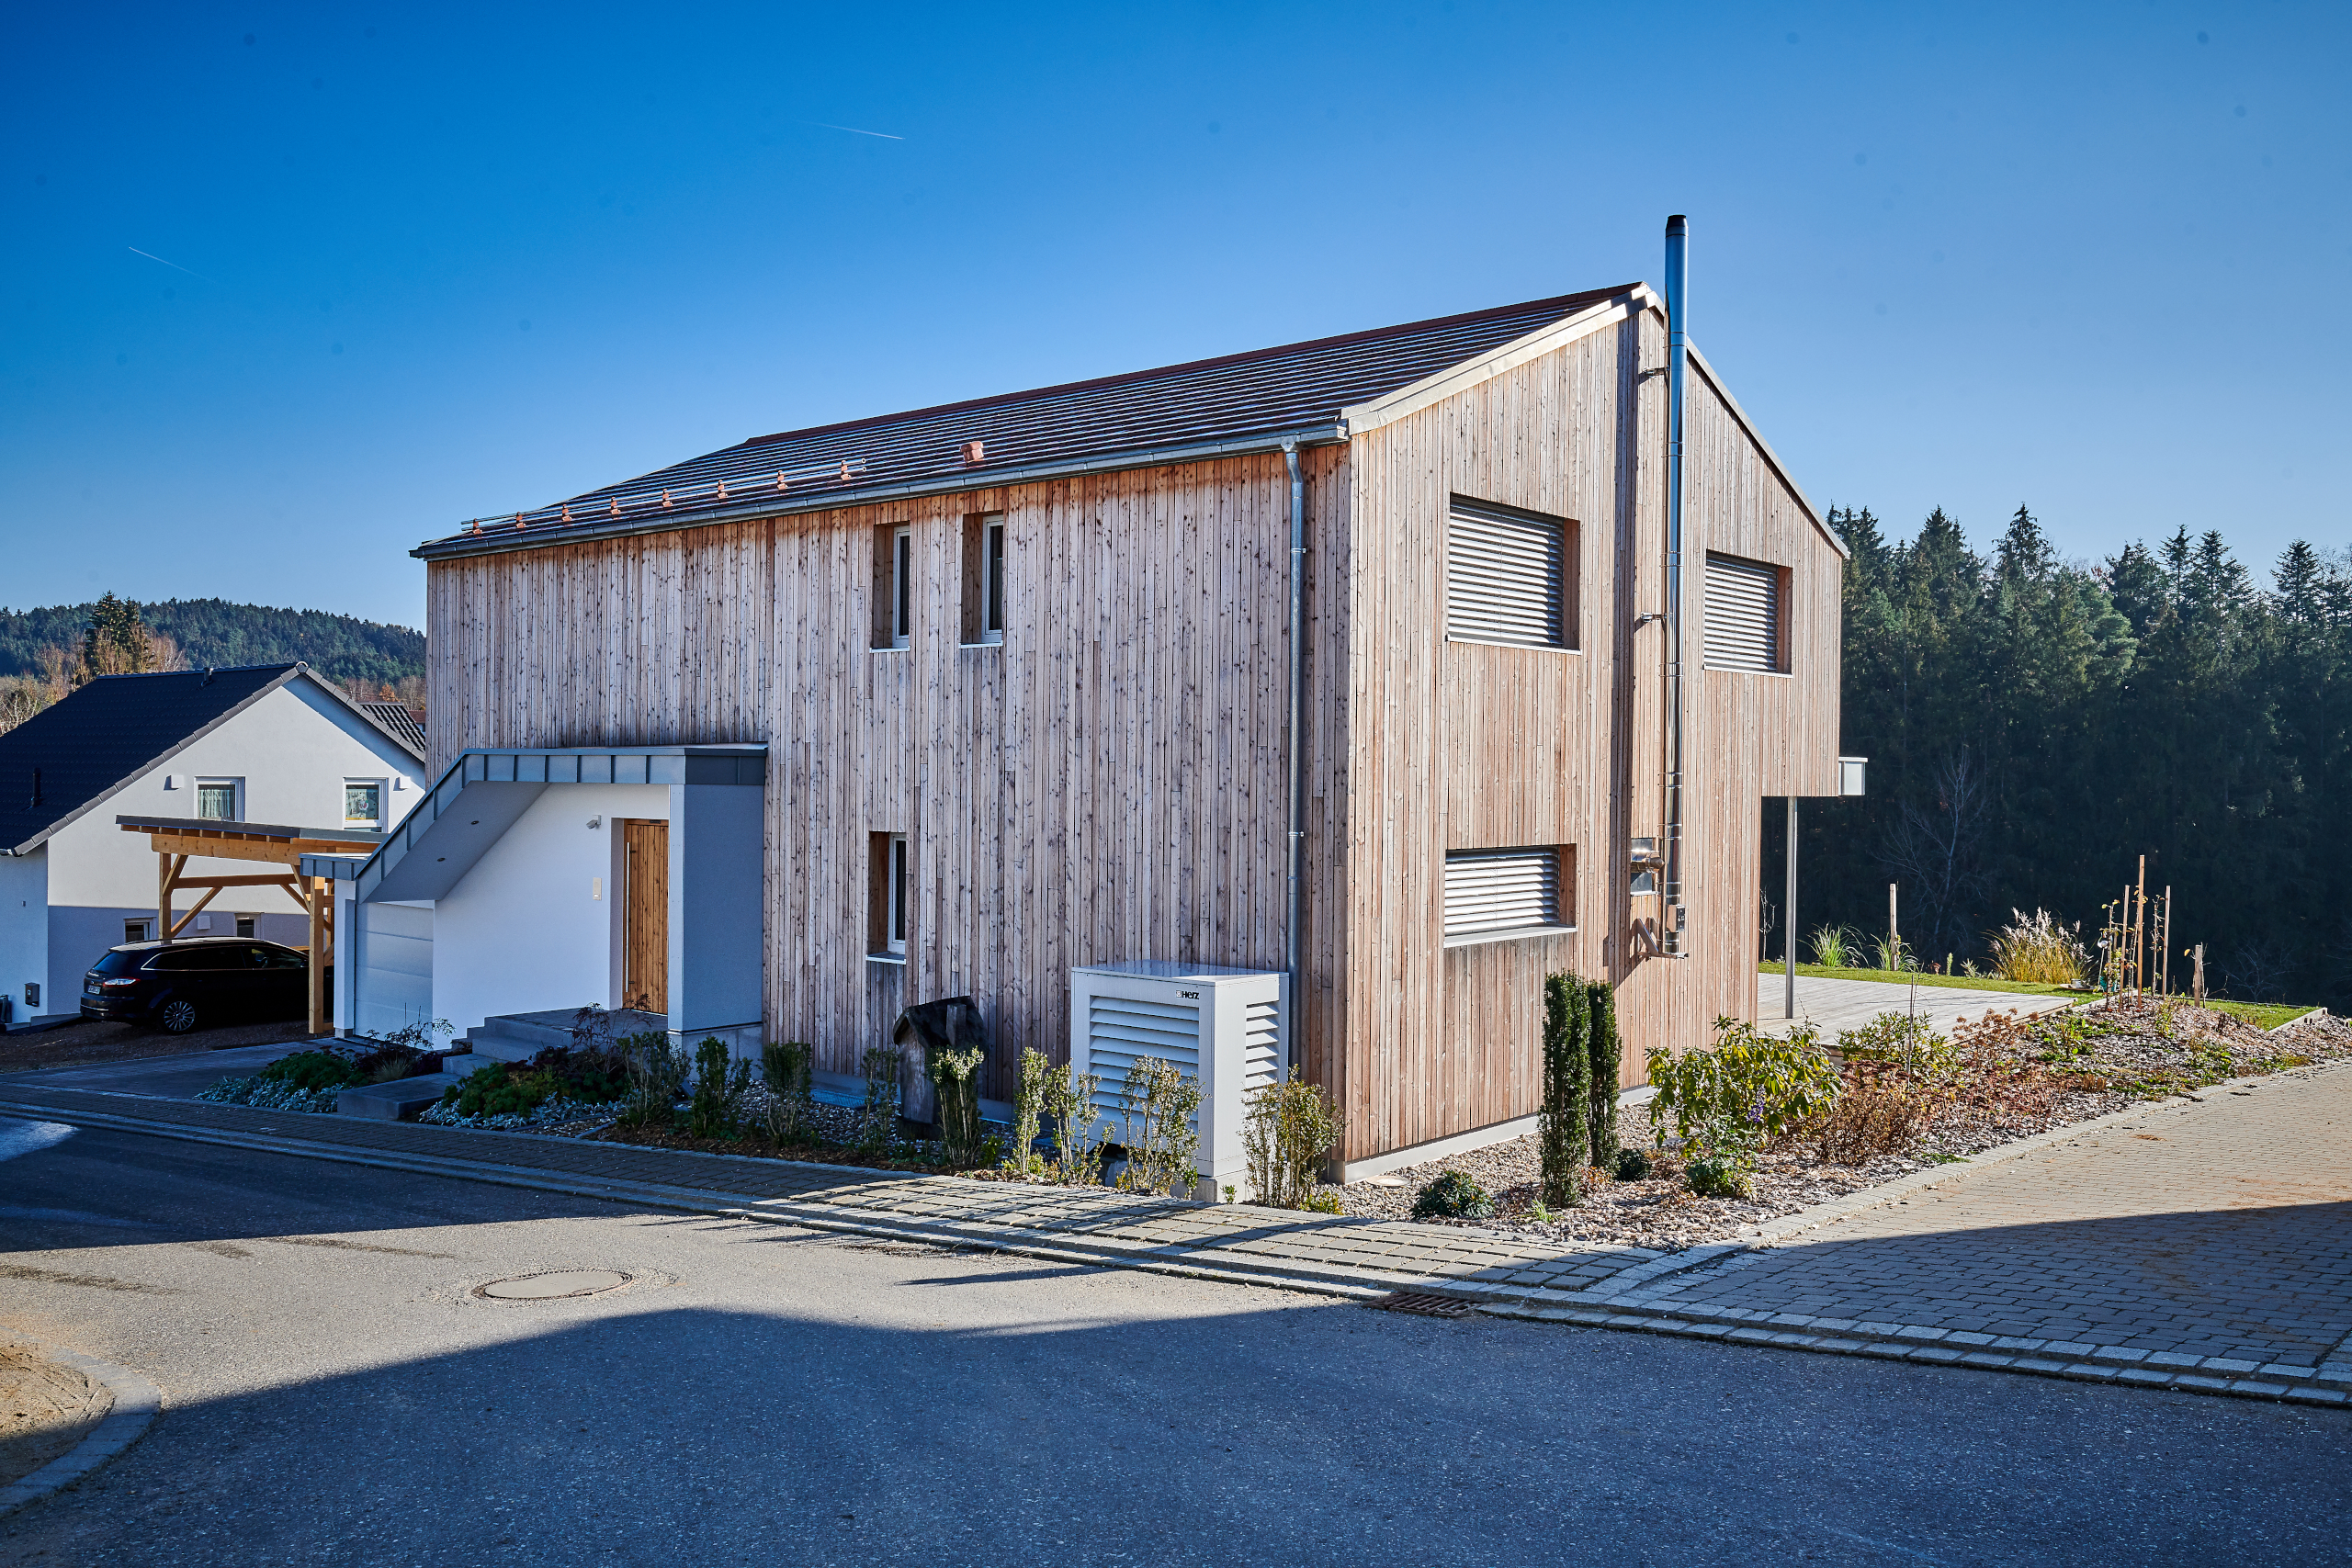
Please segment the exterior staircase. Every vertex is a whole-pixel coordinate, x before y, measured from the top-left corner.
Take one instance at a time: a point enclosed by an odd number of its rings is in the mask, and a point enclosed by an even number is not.
[[[504,1061],[524,1061],[552,1046],[569,1046],[574,1043],[572,1029],[579,1009],[560,1009],[521,1014],[492,1016],[469,1032],[463,1039],[473,1054],[485,1058]],[[605,1015],[613,1037],[617,1038],[639,1032],[666,1031],[669,1022],[664,1015],[626,1009],[609,1010]]]

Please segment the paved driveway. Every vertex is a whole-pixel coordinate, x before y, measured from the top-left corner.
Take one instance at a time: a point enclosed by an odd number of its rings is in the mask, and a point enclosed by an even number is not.
[[[1978,1017],[1988,1010],[2030,1015],[2074,1005],[2071,998],[2027,994],[1797,976],[1795,1023],[1785,1019],[1785,978],[1768,972],[1758,976],[1758,1028],[1764,1032],[1781,1034],[1807,1021],[1816,1025],[1824,1040],[1834,1043],[1837,1032],[1860,1027],[1884,1011],[1916,1011],[1930,1019],[1935,1029],[1947,1034],[1962,1017]]]
[[[142,1372],[164,1389],[164,1412],[141,1444],[81,1486],[0,1521],[0,1561],[52,1565],[465,1564],[2180,1564],[2339,1562],[2352,1493],[2352,1420],[2344,1413],[1493,1320],[1411,1318],[1288,1292],[856,1240],[251,1150],[87,1129],[0,1167],[0,1319]],[[554,1267],[628,1271],[627,1289],[572,1300],[501,1303],[471,1293],[485,1281]]]

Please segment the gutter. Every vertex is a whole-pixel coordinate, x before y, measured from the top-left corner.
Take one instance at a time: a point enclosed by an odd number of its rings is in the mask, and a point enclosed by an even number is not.
[[[1667,301],[1669,397],[1668,474],[1668,487],[1665,569],[1664,795],[1661,945],[1668,957],[1689,957],[1684,939],[1687,912],[1683,898],[1682,814],[1685,776],[1683,661],[1684,617],[1684,517],[1687,368],[1690,356],[1687,330],[1687,218],[1676,214],[1668,219],[1666,233],[1665,293]]]
[[[424,542],[409,552],[412,558],[434,561],[675,531],[735,522],[833,512],[882,502],[998,489],[1082,476],[1201,462],[1346,442],[1350,432],[1344,420],[1329,423],[1214,442],[1139,450],[1010,468],[965,471],[902,483],[789,499],[779,498],[695,511],[690,513],[520,529],[511,527]]]

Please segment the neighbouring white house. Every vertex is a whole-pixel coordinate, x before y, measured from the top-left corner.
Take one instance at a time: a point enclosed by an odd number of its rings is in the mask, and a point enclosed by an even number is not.
[[[283,824],[388,834],[424,795],[425,761],[405,735],[300,663],[100,677],[0,738],[0,986],[17,1021],[77,1014],[84,971],[112,945],[157,938],[157,862],[147,837],[120,829],[118,815]],[[250,935],[301,946],[309,935],[305,911],[277,888],[232,888],[188,922],[186,935]]]

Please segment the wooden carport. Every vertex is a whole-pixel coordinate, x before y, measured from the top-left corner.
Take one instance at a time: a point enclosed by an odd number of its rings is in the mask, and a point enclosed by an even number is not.
[[[324,976],[333,950],[332,882],[324,878],[302,878],[299,864],[303,854],[343,855],[371,853],[383,840],[383,835],[362,830],[171,818],[118,817],[123,831],[146,834],[158,856],[157,932],[167,945],[224,888],[265,886],[282,889],[309,917],[308,1032],[316,1037],[332,1028]],[[189,874],[186,867],[192,857],[269,863],[284,869],[255,874]],[[182,890],[202,889],[202,896],[175,920],[173,915],[174,896]]]

